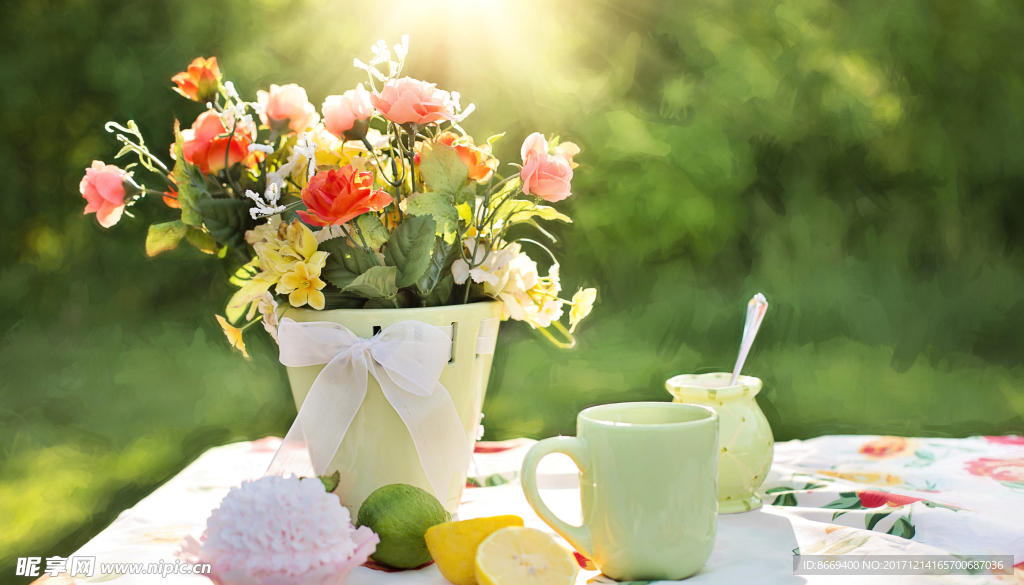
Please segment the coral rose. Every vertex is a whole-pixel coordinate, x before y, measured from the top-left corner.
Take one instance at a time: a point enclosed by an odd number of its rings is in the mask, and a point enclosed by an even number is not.
[[[301,197],[308,211],[296,211],[301,219],[308,224],[316,226],[341,225],[362,214],[373,211],[379,211],[392,202],[392,197],[383,190],[373,190],[373,175],[369,172],[360,172],[351,165],[346,165],[338,169],[319,172],[311,179],[302,191]]]
[[[450,120],[454,118],[454,105],[449,92],[438,89],[432,84],[406,77],[401,79],[388,81],[379,93],[371,95],[371,102],[384,117],[397,124],[411,124],[423,125],[435,123],[441,120]]]
[[[328,96],[322,106],[324,125],[329,132],[339,138],[348,138],[348,134],[358,122],[368,119],[373,113],[373,106],[370,100],[370,95],[360,82],[356,88],[345,92],[341,95]],[[353,136],[349,139],[359,140],[363,136]],[[366,134],[366,129],[362,128],[362,135]]]
[[[523,193],[535,195],[550,202],[556,202],[571,196],[571,189],[570,182],[573,175],[573,171],[569,161],[561,156],[548,154],[548,143],[540,133],[534,133],[527,138],[522,147],[523,166],[520,175],[523,185]]]
[[[1016,482],[1024,482],[1024,458],[1001,459],[987,458],[980,458],[966,463],[967,472],[977,476],[988,477],[999,481],[1015,483]]]
[[[280,132],[288,130],[301,132],[313,127],[320,119],[314,107],[309,101],[305,90],[296,84],[289,84],[282,86],[271,84],[269,92],[262,90],[257,91],[257,100],[263,111],[260,116],[263,123]]]
[[[860,448],[859,453],[871,459],[884,459],[895,458],[909,455],[915,452],[917,448],[917,443],[904,437],[884,436],[866,443]]]
[[[218,92],[221,78],[221,73],[218,66],[216,56],[209,59],[198,57],[188,66],[187,71],[176,74],[171,79],[177,86],[174,91],[194,101],[205,102],[212,100]]]
[[[469,179],[479,182],[487,181],[498,166],[498,160],[491,155],[489,145],[481,147],[475,146],[472,137],[468,136],[461,137],[452,131],[446,131],[439,134],[435,140],[438,142],[454,148],[462,161],[469,168]]]
[[[93,161],[80,183],[80,192],[87,202],[84,214],[95,213],[100,224],[104,227],[108,228],[116,224],[121,217],[125,206],[125,198],[126,192],[124,184],[127,175],[125,171],[114,165],[106,165],[100,161]]]
[[[225,169],[225,160],[228,167],[244,162],[248,166],[254,165],[257,160],[255,155],[260,153],[250,153],[248,147],[252,141],[244,129],[238,128],[232,136],[216,112],[208,110],[199,116],[190,129],[182,130],[183,144],[183,156],[187,162],[197,165],[203,173],[215,173]]]

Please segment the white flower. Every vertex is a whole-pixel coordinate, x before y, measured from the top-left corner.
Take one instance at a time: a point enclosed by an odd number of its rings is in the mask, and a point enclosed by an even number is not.
[[[569,317],[570,321],[570,333],[572,333],[581,320],[588,316],[591,312],[595,301],[597,292],[595,288],[589,288],[585,289],[580,289],[573,295],[572,300]]]
[[[457,259],[452,266],[452,273],[456,283],[463,284],[471,277],[475,283],[485,283],[485,292],[490,295],[491,293],[487,291],[487,285],[496,286],[500,283],[504,269],[515,256],[515,252],[510,248],[492,251],[489,250],[489,245],[480,242],[475,238],[466,238],[465,243],[466,248],[473,257],[473,262],[476,266],[471,269],[469,264],[462,258]]]
[[[254,220],[260,217],[268,217],[282,212],[286,210],[286,206],[281,205],[277,205],[280,197],[279,186],[275,183],[269,183],[264,196],[250,190],[246,190],[245,196],[255,202],[256,206],[250,209],[250,215]]]

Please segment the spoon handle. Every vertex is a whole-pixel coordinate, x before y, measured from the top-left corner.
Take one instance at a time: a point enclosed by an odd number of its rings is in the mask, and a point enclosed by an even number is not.
[[[755,337],[763,320],[768,307],[767,301],[763,294],[758,293],[750,300],[748,304],[745,323],[742,337],[740,350],[732,375],[730,382],[730,386],[735,385],[737,381]]]

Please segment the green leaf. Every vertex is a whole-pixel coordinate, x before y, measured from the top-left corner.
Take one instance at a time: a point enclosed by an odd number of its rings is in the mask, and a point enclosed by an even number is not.
[[[370,309],[381,308],[396,308],[396,301],[394,296],[390,298],[377,298],[364,301],[362,308]]]
[[[572,224],[572,220],[552,207],[539,205],[530,200],[510,199],[499,205],[494,215],[495,219],[504,221],[506,226],[529,221],[534,217],[547,220],[558,220]]]
[[[186,237],[187,241],[199,250],[207,254],[217,254],[220,248],[216,240],[209,233],[197,228],[189,228]]]
[[[832,517],[832,521],[834,521],[839,517],[847,513],[847,511],[838,511],[834,513]]]
[[[443,239],[434,239],[434,246],[430,263],[427,270],[416,284],[421,296],[430,296],[438,284],[447,276],[451,276],[451,266],[460,254],[459,246],[446,243]]]
[[[892,527],[886,532],[889,534],[907,539],[911,539],[916,535],[916,530],[906,517],[900,517]]]
[[[377,250],[389,240],[390,236],[389,232],[384,226],[381,220],[377,215],[371,213],[367,213],[358,217],[356,222],[367,245],[372,249]],[[358,236],[354,236],[357,242],[362,243]]]
[[[322,291],[325,297],[325,310],[362,308],[366,302],[366,299],[354,293],[348,292],[343,292],[330,284]]]
[[[797,501],[795,495],[792,493],[783,493],[775,498],[771,505],[780,506],[797,506]]]
[[[448,274],[433,288],[428,296],[424,300],[424,305],[429,307],[432,306],[444,306],[450,304],[451,296],[454,285],[454,278],[452,274]]]
[[[397,268],[390,266],[375,266],[359,275],[347,286],[342,289],[347,292],[353,292],[369,299],[374,299],[391,297],[397,293],[396,279],[397,275]]]
[[[414,284],[419,278],[425,274],[430,264],[435,241],[435,221],[428,216],[407,217],[401,222],[392,235],[385,250],[385,262],[390,266],[398,267],[397,286],[401,288]]]
[[[469,168],[460,158],[455,148],[443,144],[426,142],[422,147],[420,162],[420,169],[424,182],[431,191],[448,193],[455,197],[467,184],[469,176]]]
[[[863,506],[856,492],[843,492],[839,494],[840,498],[822,507],[824,508],[831,509],[863,509]]]
[[[148,231],[145,245],[147,256],[153,257],[163,252],[171,250],[176,248],[189,229],[179,220],[175,221],[151,225]]]
[[[240,246],[244,241],[245,232],[255,227],[255,222],[249,214],[250,202],[236,199],[217,199],[209,198],[198,201],[197,208],[203,219],[203,223],[215,240],[225,246],[234,247]]]
[[[370,253],[360,248],[355,248],[347,244],[345,238],[339,237],[324,242],[319,245],[320,250],[327,251],[329,255],[321,272],[321,277],[340,289],[344,289],[358,276],[377,265]]]
[[[891,511],[889,512],[884,512],[870,513],[866,515],[865,520],[865,526],[866,530],[873,530],[874,526],[880,521],[892,513]]]
[[[324,484],[325,490],[329,493],[333,492],[336,489],[340,482],[340,472],[336,470],[332,475],[328,476],[327,475],[319,476],[320,481]]]
[[[187,225],[198,226],[202,225],[202,215],[197,207],[200,201],[211,198],[205,186],[207,182],[197,167],[186,162],[183,153],[183,139],[177,119],[174,128],[175,141],[174,150],[176,160],[172,171],[172,175],[178,191],[178,201],[181,207],[181,221]]]
[[[441,236],[449,244],[454,242],[458,223],[458,212],[452,202],[447,195],[437,192],[428,192],[414,195],[407,200],[406,213],[414,217],[423,216],[430,216],[436,221],[436,235]]]

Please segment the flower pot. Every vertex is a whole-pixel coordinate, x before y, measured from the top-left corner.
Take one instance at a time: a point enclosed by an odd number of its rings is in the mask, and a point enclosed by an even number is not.
[[[301,322],[325,321],[340,324],[361,338],[368,339],[380,330],[402,321],[417,321],[452,330],[452,357],[440,376],[440,382],[451,396],[470,447],[474,445],[478,435],[481,411],[493,357],[493,341],[480,343],[483,353],[478,353],[478,339],[483,321],[500,317],[500,305],[496,301],[461,305],[404,309],[345,309],[318,311],[307,309],[288,309],[282,316]],[[375,490],[386,485],[400,483],[416,486],[433,493],[408,429],[384,395],[376,378],[369,376],[366,396],[326,471],[328,475],[340,471],[340,482],[336,492],[355,517],[362,502]],[[314,381],[325,366],[286,367],[297,410],[301,406]],[[452,475],[447,495],[439,500],[450,513],[456,512],[466,481],[467,468]],[[495,335],[496,331],[484,331],[484,337]]]
[[[696,404],[711,407],[719,414],[719,514],[728,514],[748,511],[760,507],[762,502],[756,491],[764,481],[772,462],[774,442],[770,425],[754,398],[763,386],[759,378],[740,376],[735,385],[729,386],[731,373],[712,373],[696,375],[678,375],[666,381],[666,388],[674,397],[674,402]]]

